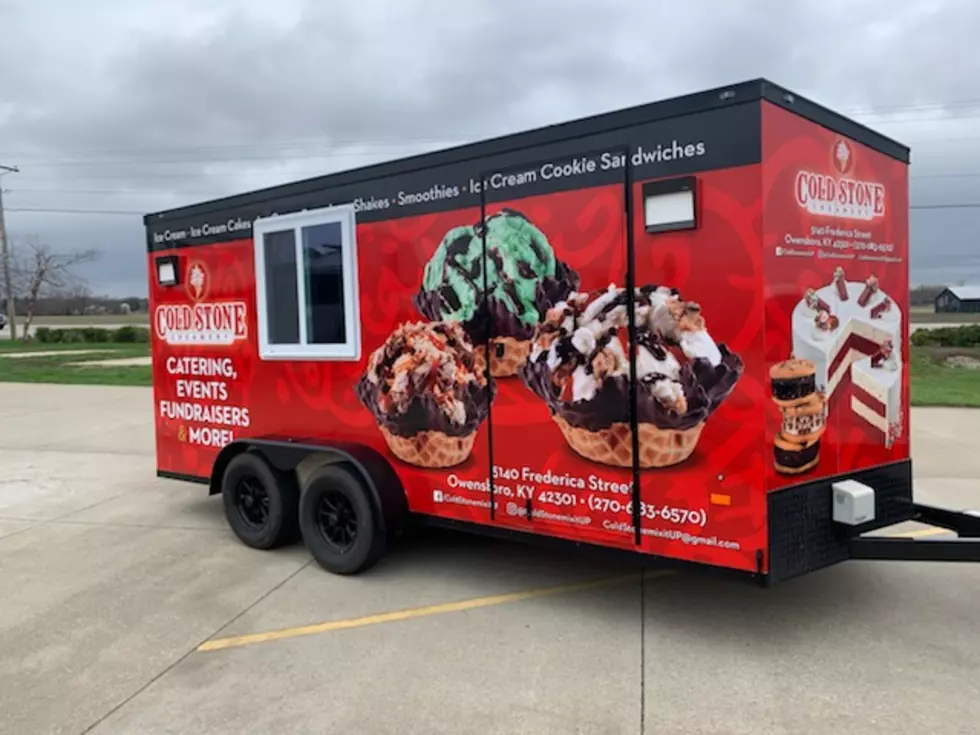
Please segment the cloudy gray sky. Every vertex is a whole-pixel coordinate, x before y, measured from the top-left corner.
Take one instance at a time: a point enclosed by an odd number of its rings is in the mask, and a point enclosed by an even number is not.
[[[14,240],[35,234],[55,248],[99,248],[104,256],[84,273],[94,291],[116,295],[146,294],[142,213],[735,82],[762,76],[846,113],[913,147],[912,207],[980,202],[980,55],[976,43],[980,4],[975,0],[706,0],[668,3],[645,0],[46,0],[0,0],[0,163],[20,166],[21,173],[3,177],[8,228]],[[914,210],[912,214],[913,283],[980,281],[980,207]]]

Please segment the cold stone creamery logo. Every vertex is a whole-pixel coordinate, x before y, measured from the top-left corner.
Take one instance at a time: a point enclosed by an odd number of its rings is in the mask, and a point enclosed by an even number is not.
[[[186,292],[192,303],[164,304],[156,306],[154,322],[157,337],[170,345],[229,345],[247,337],[246,303],[239,301],[217,301],[209,302],[204,300],[210,291],[210,274],[202,262],[191,262],[188,267],[185,282]]]
[[[847,140],[838,139],[832,149],[832,163],[837,175],[821,174],[803,170],[797,174],[795,182],[795,194],[798,205],[813,215],[868,221],[885,216],[886,187],[878,182],[856,180],[848,175],[854,168],[854,148]]]

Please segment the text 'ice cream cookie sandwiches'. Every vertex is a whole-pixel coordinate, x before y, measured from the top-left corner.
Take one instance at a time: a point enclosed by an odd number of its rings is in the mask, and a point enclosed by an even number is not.
[[[486,417],[496,388],[492,381],[487,381],[483,372],[476,369],[477,357],[459,323],[404,323],[392,333],[383,345],[371,354],[366,371],[357,384],[356,391],[360,400],[373,414],[392,453],[404,462],[423,467],[448,467],[458,465],[469,457],[475,440],[476,430]]]
[[[797,474],[808,471],[818,464],[821,438],[826,430],[826,398],[824,394],[816,390],[816,367],[811,361],[791,358],[772,366],[770,370],[770,386],[772,397],[782,414],[782,426],[774,441],[774,463],[777,471],[784,474]]]
[[[526,359],[534,329],[548,309],[578,287],[578,274],[566,264],[558,260],[545,235],[520,212],[504,209],[484,219],[484,224],[457,227],[447,233],[425,267],[421,288],[415,299],[416,307],[427,319],[460,321],[481,362],[487,358],[485,346],[489,338],[491,374],[495,377],[513,376]],[[486,285],[486,300],[482,299]]]
[[[588,460],[625,468],[633,465],[632,436],[630,425],[630,373],[628,323],[629,291],[611,284],[607,289],[572,294],[547,312],[544,322],[537,328],[528,360],[518,371],[527,386],[548,404],[552,417],[570,446]],[[699,305],[683,301],[675,289],[650,285],[635,290],[633,296],[637,335],[635,354],[640,468],[671,466],[687,459],[695,448],[707,419],[732,391],[743,370],[742,360],[723,345],[716,345],[706,329]]]

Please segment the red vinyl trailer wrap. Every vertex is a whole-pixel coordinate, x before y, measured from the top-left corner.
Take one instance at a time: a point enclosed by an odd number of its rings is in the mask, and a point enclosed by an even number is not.
[[[301,536],[321,564],[336,572],[357,572],[378,560],[387,537],[409,518],[482,532],[585,545],[737,572],[767,584],[848,559],[858,534],[915,517],[909,452],[908,149],[769,82],[760,80],[475,144],[146,216],[158,475],[202,482],[224,497],[230,525],[244,542],[265,549]],[[834,502],[853,513],[842,525]]]

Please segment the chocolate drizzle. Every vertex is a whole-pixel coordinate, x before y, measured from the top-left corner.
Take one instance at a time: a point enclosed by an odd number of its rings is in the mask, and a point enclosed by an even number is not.
[[[529,326],[496,297],[485,298],[482,258],[475,259],[469,271],[458,262],[459,256],[469,251],[472,236],[460,235],[447,246],[445,268],[453,268],[479,296],[473,316],[461,324],[474,345],[484,345],[490,337],[509,337],[519,340],[530,339],[534,331],[534,325]],[[554,276],[537,277],[530,263],[519,260],[515,265],[522,278],[537,278],[535,290],[534,305],[539,322],[549,309],[566,298],[579,287],[579,274],[564,262],[556,260],[556,271]],[[413,304],[420,314],[430,321],[441,321],[447,311],[456,311],[461,305],[458,295],[449,287],[445,285],[431,292],[421,288],[413,298]],[[485,254],[495,265],[505,294],[515,307],[521,304],[516,285],[505,273],[505,264],[499,251],[489,248]],[[486,218],[487,223],[502,217],[515,217],[530,223],[529,219],[519,211],[506,208]],[[539,261],[544,262],[548,256],[540,242],[531,237],[529,243]],[[486,228],[481,222],[473,226],[477,237],[481,239]]]
[[[637,344],[647,349],[653,356],[656,360],[663,361],[667,359],[668,352],[663,339],[658,335],[648,330],[640,330],[637,335]]]
[[[438,431],[450,436],[464,436],[473,432],[487,418],[490,403],[496,395],[496,383],[492,378],[485,385],[479,380],[453,384],[452,396],[463,404],[466,420],[461,424],[455,424],[439,404],[434,394],[429,391],[430,374],[426,373],[420,377],[413,374],[410,378],[412,396],[403,409],[398,411],[382,408],[381,396],[389,392],[388,380],[396,361],[405,354],[408,347],[405,337],[397,332],[381,347],[383,351],[374,369],[374,375],[381,379],[375,384],[369,378],[371,368],[361,376],[355,386],[355,393],[364,406],[371,412],[377,422],[393,434],[409,437],[423,431]],[[447,349],[467,372],[474,373],[476,357],[472,347],[463,340],[458,340],[452,328],[442,323],[435,323],[428,327],[445,339]]]
[[[535,326],[528,326],[502,302],[493,296],[479,301],[473,317],[462,322],[462,327],[474,345],[484,345],[490,337],[511,337],[518,340],[527,340],[533,336]],[[567,298],[579,285],[579,276],[575,271],[562,262],[558,262],[555,277],[548,276],[539,280],[536,286],[535,305],[540,320],[551,307]],[[439,292],[420,290],[413,299],[414,307],[429,321],[438,321],[442,319],[442,312],[445,307],[454,308],[440,288]],[[476,287],[478,292],[483,294],[482,281]]]
[[[742,360],[720,343],[721,361],[716,367],[703,359],[696,359],[682,366],[678,380],[682,387],[687,401],[687,412],[680,414],[665,407],[652,391],[656,376],[651,375],[640,381],[637,387],[637,417],[639,423],[650,423],[660,428],[682,430],[689,429],[706,420],[731,393],[744,369]],[[629,415],[629,375],[608,376],[600,384],[593,399],[572,403],[560,400],[559,391],[552,381],[552,372],[547,364],[547,353],[543,351],[535,361],[528,360],[518,371],[528,388],[547,403],[552,414],[557,414],[573,426],[595,431],[607,428],[612,424],[627,422]]]
[[[371,384],[366,376],[362,376],[354,388],[358,398],[372,414],[377,422],[393,434],[410,438],[422,431],[437,431],[452,436],[464,436],[472,433],[487,416],[490,402],[495,398],[496,386],[494,381],[484,387],[475,382],[469,383],[457,390],[457,397],[464,404],[467,419],[463,425],[453,424],[430,394],[417,394],[412,398],[404,412],[396,414],[383,412],[378,405],[379,386]]]

